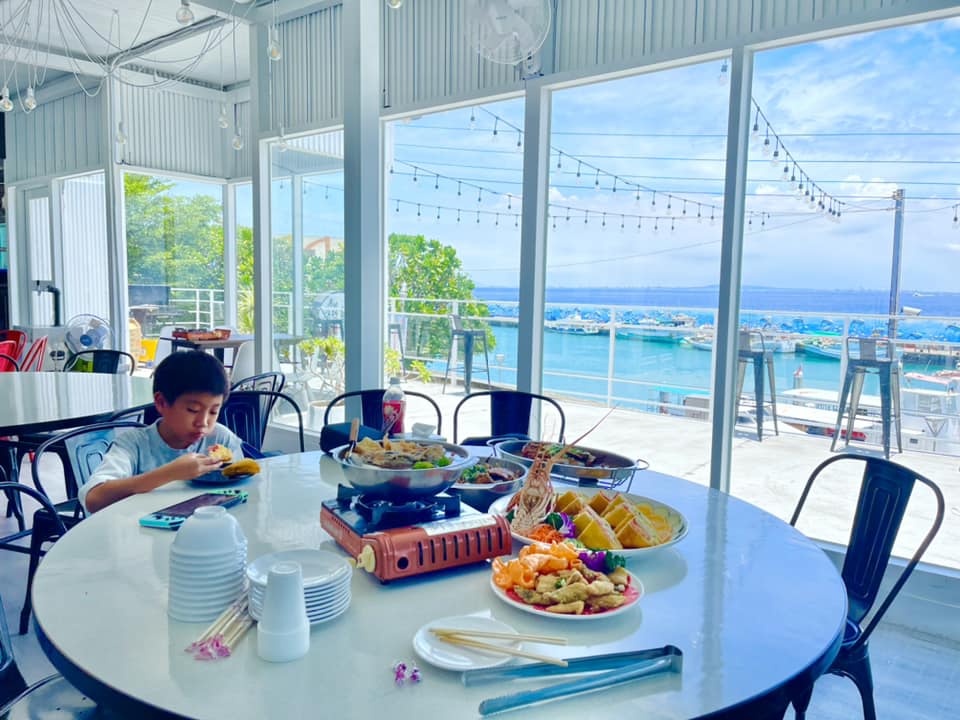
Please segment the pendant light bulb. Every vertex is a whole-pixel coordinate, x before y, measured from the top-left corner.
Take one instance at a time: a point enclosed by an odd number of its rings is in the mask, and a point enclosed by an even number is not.
[[[281,125],[280,130],[280,136],[278,144],[278,148],[279,152],[284,152],[288,149],[288,145],[287,140],[284,134],[284,129]]]
[[[403,0],[387,0],[387,3],[390,8],[396,10],[400,8],[403,4]]]
[[[190,6],[189,0],[181,0],[181,6],[177,9],[175,17],[178,23],[185,26],[193,23],[195,19],[195,15]]]
[[[225,129],[229,128],[230,123],[227,115],[227,111],[226,104],[221,104],[220,113],[218,119],[218,124],[221,129]]]
[[[282,57],[282,50],[276,32],[275,28],[270,31],[270,38],[267,49],[267,53],[270,60],[275,62],[280,60]]]
[[[0,92],[0,111],[5,113],[13,110],[13,104],[9,96],[9,88],[5,85]]]
[[[234,136],[232,140],[232,148],[238,151],[242,149],[244,145],[244,141],[242,135],[238,132]]]
[[[24,106],[27,111],[32,111],[37,107],[37,103],[34,92],[34,88],[32,86],[28,86],[26,96],[23,102]]]
[[[728,63],[726,59],[724,59],[721,65],[718,77],[718,83],[721,85],[725,85],[729,78],[729,68]]]
[[[117,132],[115,138],[117,145],[125,145],[127,141],[127,137],[125,131],[123,120],[118,123]]]

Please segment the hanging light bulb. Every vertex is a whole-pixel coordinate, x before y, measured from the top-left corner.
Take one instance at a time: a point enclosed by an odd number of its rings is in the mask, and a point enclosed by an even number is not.
[[[195,19],[195,15],[190,6],[189,0],[181,0],[181,5],[176,12],[176,19],[178,23],[185,26],[193,23]]]
[[[233,136],[232,142],[232,148],[238,151],[242,149],[244,145],[244,141],[242,136],[239,131]]]
[[[754,123],[751,132],[754,139],[758,138],[759,134],[759,110],[758,108]]]
[[[390,8],[396,10],[400,8],[403,4],[403,0],[387,0],[387,3]]]
[[[0,93],[0,111],[5,112],[3,113],[10,112],[13,108],[13,104],[9,96],[9,89],[5,84]]]
[[[218,119],[218,124],[221,129],[225,129],[229,128],[230,124],[227,113],[227,109],[226,104],[221,104],[220,113]]]
[[[288,143],[286,138],[284,134],[284,129],[282,125],[280,128],[280,137],[278,143],[278,152],[285,152],[288,148]]]
[[[282,49],[280,45],[276,29],[274,26],[270,32],[270,38],[267,49],[267,53],[270,60],[275,62],[280,60],[282,57]]]
[[[28,111],[32,111],[37,107],[37,103],[34,92],[34,88],[30,85],[27,89],[26,97],[23,102],[24,107]]]
[[[727,59],[723,59],[718,76],[718,83],[721,85],[725,85],[728,80],[729,74],[729,69]]]
[[[475,114],[472,108],[469,120],[469,130],[476,130],[476,119]]]
[[[125,129],[123,121],[119,121],[115,138],[117,145],[125,145],[127,141],[127,137],[125,133]]]

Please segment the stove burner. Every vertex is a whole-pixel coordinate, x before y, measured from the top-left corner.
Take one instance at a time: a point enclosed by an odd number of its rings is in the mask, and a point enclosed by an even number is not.
[[[446,518],[456,517],[460,515],[460,498],[443,494],[405,501],[392,501],[365,495],[355,488],[338,484],[337,505],[339,512],[345,519],[354,512],[363,523],[364,528],[362,532],[369,532]]]

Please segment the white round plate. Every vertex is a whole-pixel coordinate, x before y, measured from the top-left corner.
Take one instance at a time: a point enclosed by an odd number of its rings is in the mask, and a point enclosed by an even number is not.
[[[645,548],[626,548],[612,551],[627,558],[638,558],[647,557],[677,543],[684,538],[687,533],[687,521],[681,513],[672,507],[654,499],[629,493],[620,493],[616,491],[611,491],[625,496],[631,501],[635,503],[641,502],[648,503],[658,510],[665,513],[674,530],[673,539],[659,545]],[[505,516],[507,512],[507,507],[514,494],[496,499],[490,506],[487,513]],[[587,497],[591,497],[604,488],[592,488],[560,486],[560,495],[568,489],[572,490]],[[535,541],[511,531],[512,537],[518,542],[524,545],[531,545]]]
[[[413,647],[416,654],[424,661],[439,668],[456,671],[462,671],[499,666],[511,661],[514,656],[488,653],[482,650],[459,646],[445,642],[431,632],[431,628],[444,628],[517,634],[513,627],[489,617],[478,615],[468,615],[437,619],[426,624],[418,630],[413,639]],[[521,642],[504,639],[477,638],[481,642],[519,649]]]
[[[329,609],[334,608],[353,596],[348,592],[334,598],[318,602],[307,601],[305,604],[308,614],[317,614]],[[263,598],[257,598],[250,596],[250,606],[255,607],[258,613],[263,609]]]
[[[341,595],[345,593],[349,594],[351,585],[350,581],[351,577],[347,575],[341,580],[339,580],[332,584],[325,585],[318,587],[304,587],[304,596],[307,601],[316,600],[322,600]],[[251,583],[251,596],[262,600],[267,586]]]
[[[348,596],[338,604],[326,609],[318,611],[312,611],[308,610],[307,614],[309,623],[313,625],[327,621],[340,615],[348,609],[351,603],[351,598]],[[259,621],[263,608],[250,603],[249,612],[253,619]]]
[[[518,609],[538,616],[570,621],[589,621],[600,620],[619,615],[628,611],[636,605],[644,593],[643,585],[635,575],[629,572],[631,579],[631,587],[635,589],[637,594],[631,597],[620,607],[599,612],[587,613],[579,615],[547,612],[542,606],[530,605],[512,597],[506,591],[495,584],[491,575],[490,584],[491,588],[500,600]]]
[[[225,476],[219,469],[205,474],[191,480],[191,484],[195,485],[210,486],[226,486],[239,483],[250,477],[256,473],[246,473],[229,476]]]
[[[247,566],[247,575],[253,584],[265,586],[270,568],[277,562],[290,561],[299,563],[301,567],[304,587],[325,586],[336,582],[346,576],[350,576],[352,569],[348,561],[344,558],[331,552],[309,549],[298,549],[278,552],[259,557]]]

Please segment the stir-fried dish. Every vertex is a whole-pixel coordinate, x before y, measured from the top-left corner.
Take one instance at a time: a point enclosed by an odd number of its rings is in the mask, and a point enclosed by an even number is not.
[[[453,460],[446,454],[443,445],[431,443],[420,443],[404,440],[391,440],[387,438],[377,441],[366,437],[358,443],[351,457],[366,464],[387,469],[426,469],[449,466]]]
[[[507,482],[511,482],[517,478],[517,474],[505,468],[484,463],[478,463],[464,470],[458,482],[462,483],[483,484],[497,484]]]
[[[536,459],[539,454],[546,454],[555,457],[555,464],[583,467],[596,467],[601,465],[598,458],[587,449],[573,445],[565,448],[561,444],[537,442],[528,442],[522,447],[521,454],[524,458]]]

